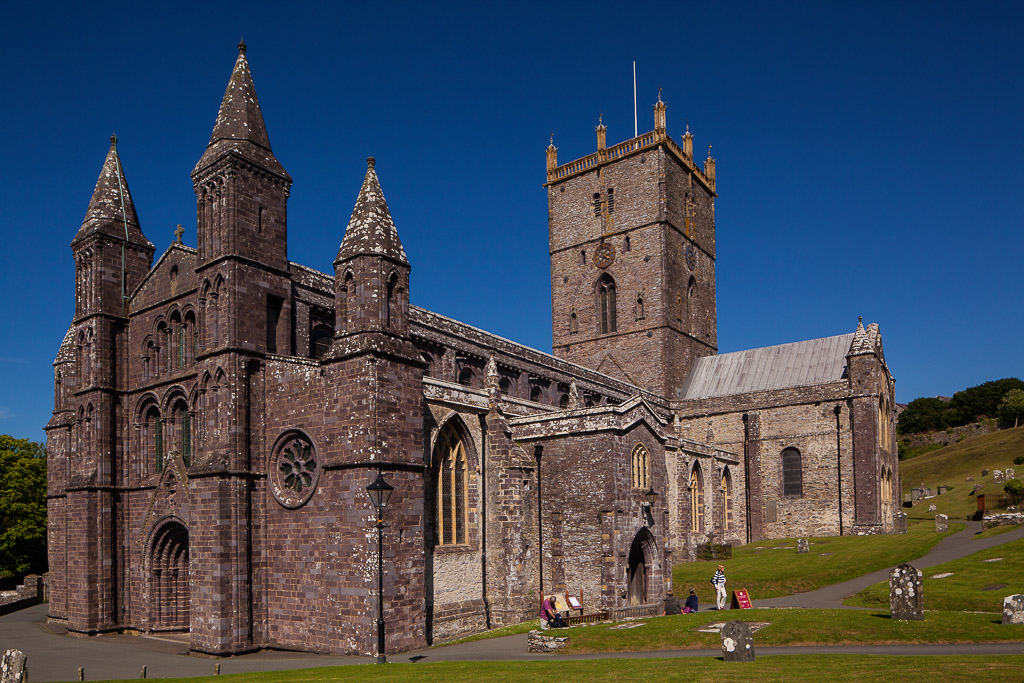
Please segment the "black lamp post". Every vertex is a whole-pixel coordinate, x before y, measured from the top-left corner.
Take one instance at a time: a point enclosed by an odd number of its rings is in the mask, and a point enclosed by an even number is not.
[[[658,498],[658,494],[653,488],[653,483],[648,491],[643,494],[646,502],[644,504],[644,511],[648,519],[649,525],[653,527],[654,523],[653,510],[653,506]]]
[[[383,570],[382,549],[383,511],[394,488],[385,481],[379,470],[376,480],[366,487],[369,496],[376,509],[377,515],[376,525],[378,538],[378,613],[377,628],[378,642],[376,663],[385,663],[385,626],[383,612]]]

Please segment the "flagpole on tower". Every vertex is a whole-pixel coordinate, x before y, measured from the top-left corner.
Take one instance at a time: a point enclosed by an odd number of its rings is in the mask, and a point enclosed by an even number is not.
[[[637,107],[636,84],[636,64],[634,59],[633,64],[633,68],[634,112],[634,137],[638,137],[637,118]]]

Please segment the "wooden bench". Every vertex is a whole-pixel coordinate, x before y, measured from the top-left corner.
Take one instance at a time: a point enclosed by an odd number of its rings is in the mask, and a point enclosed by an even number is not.
[[[609,611],[602,611],[589,614],[575,615],[562,618],[566,626],[570,626],[579,624],[594,623],[605,621],[607,621],[609,617]]]

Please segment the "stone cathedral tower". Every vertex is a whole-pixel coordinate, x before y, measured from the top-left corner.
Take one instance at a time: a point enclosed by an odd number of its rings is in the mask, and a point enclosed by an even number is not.
[[[554,354],[667,397],[675,398],[695,358],[717,352],[715,268],[715,160],[709,155],[701,169],[693,159],[693,138],[688,129],[678,145],[666,132],[666,104],[659,99],[654,108],[655,130],[607,148],[605,125],[597,125],[597,152],[559,167],[554,144],[547,149],[547,170]]]

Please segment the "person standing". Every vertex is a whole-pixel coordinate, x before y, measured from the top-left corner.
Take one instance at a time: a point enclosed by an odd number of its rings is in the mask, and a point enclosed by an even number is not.
[[[710,581],[716,587],[716,592],[717,610],[724,610],[726,603],[726,588],[725,590],[726,579],[724,571],[724,565],[719,564],[717,570]]]

